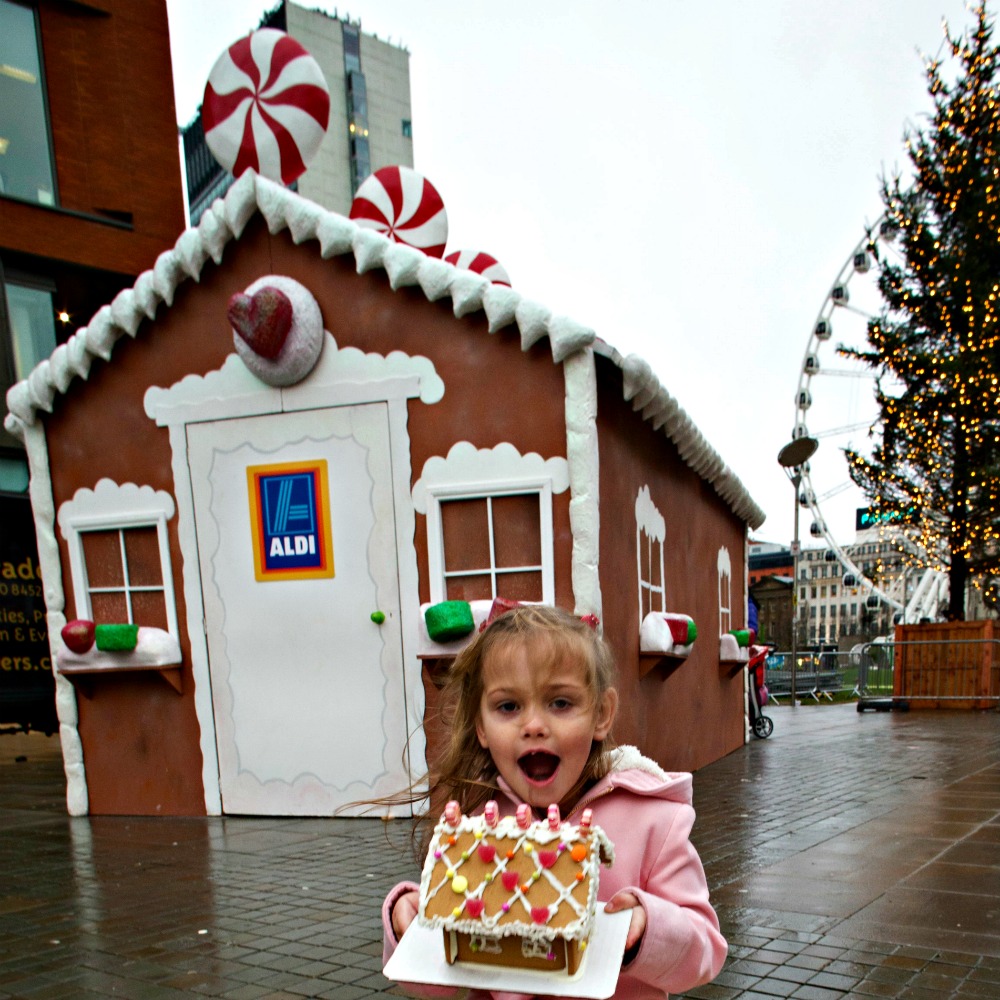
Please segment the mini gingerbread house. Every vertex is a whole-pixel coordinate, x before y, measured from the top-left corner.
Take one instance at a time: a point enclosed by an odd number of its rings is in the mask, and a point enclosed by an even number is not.
[[[572,977],[579,970],[594,927],[600,866],[613,864],[614,849],[600,828],[592,825],[588,809],[578,825],[561,821],[557,805],[550,806],[547,821],[532,821],[527,805],[521,806],[517,815],[499,819],[496,802],[489,802],[482,816],[463,816],[455,803],[449,803],[433,834],[421,879],[419,919],[423,925],[443,930],[445,957],[449,965],[457,961],[564,973]]]
[[[144,274],[8,393],[7,428],[26,442],[71,813],[220,814],[317,814],[397,791],[424,772],[436,749],[438,687],[463,639],[435,640],[425,626],[428,606],[465,600],[481,619],[497,598],[552,603],[597,618],[617,657],[621,703],[617,735],[672,769],[694,769],[741,746],[746,736],[744,682],[738,661],[726,657],[722,637],[746,625],[745,546],[764,514],[643,360],[622,356],[590,329],[524,298],[515,290],[391,240],[248,172]],[[127,649],[98,648],[86,628],[61,632],[73,620],[129,626]]]

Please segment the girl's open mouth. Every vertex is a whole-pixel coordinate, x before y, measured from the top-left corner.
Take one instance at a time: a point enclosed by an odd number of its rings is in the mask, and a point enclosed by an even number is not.
[[[560,759],[557,755],[544,751],[538,751],[525,754],[518,759],[518,766],[530,782],[537,784],[544,784],[549,782],[554,776],[560,764]]]

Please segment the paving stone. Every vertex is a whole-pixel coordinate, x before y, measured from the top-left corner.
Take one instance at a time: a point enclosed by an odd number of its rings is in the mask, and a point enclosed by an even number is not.
[[[1000,909],[1000,883],[989,866],[1000,837],[1000,714],[929,712],[859,714],[850,706],[774,707],[775,732],[695,774],[697,820],[692,837],[702,856],[731,954],[719,980],[687,992],[689,1000],[828,1000],[850,996],[921,1000],[1000,998],[1000,930],[985,924],[974,934],[956,929],[934,942],[928,901],[947,903],[949,926],[966,925],[962,905]],[[182,996],[282,1000],[311,996],[347,1000],[403,994],[381,976],[381,899],[395,881],[417,875],[408,823],[374,820],[220,817],[187,819],[66,816],[62,765],[56,741],[33,735],[0,738],[0,870],[5,874],[0,909],[0,998],[166,1000]],[[845,889],[905,902],[883,910],[877,923],[836,909]],[[878,762],[859,772],[844,761]],[[764,892],[782,882],[798,892]]]

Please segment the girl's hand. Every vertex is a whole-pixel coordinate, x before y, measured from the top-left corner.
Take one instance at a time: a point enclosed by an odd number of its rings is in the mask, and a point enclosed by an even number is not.
[[[633,893],[622,891],[613,896],[611,900],[605,905],[605,912],[611,913],[632,908],[631,922],[627,934],[625,948],[626,952],[637,947],[645,932],[647,920],[645,910],[641,905],[637,897]]]
[[[419,897],[418,891],[408,891],[400,896],[394,904],[391,915],[391,921],[394,933],[399,941],[418,913]]]

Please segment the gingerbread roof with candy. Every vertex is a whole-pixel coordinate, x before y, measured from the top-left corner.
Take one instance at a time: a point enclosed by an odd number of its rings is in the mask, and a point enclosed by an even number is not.
[[[259,212],[273,235],[287,229],[296,245],[315,240],[322,258],[353,254],[358,274],[383,268],[394,291],[407,286],[419,288],[430,302],[450,297],[456,318],[484,310],[491,334],[513,324],[518,328],[523,352],[547,336],[554,361],[561,363],[588,347],[610,359],[623,371],[623,395],[651,426],[660,430],[675,444],[683,461],[711,486],[735,514],[755,529],[765,520],[763,511],[671,394],[660,384],[647,361],[636,355],[623,356],[597,337],[593,330],[525,298],[511,288],[397,242],[326,209],[248,170],[204,213],[197,227],[184,231],[172,248],[159,255],[153,268],[142,273],[133,287],[124,289],[83,327],[8,392],[6,430],[19,437],[35,422],[38,411],[51,412],[57,397],[66,393],[76,378],[86,379],[95,358],[109,361],[120,337],[135,337],[142,322],[155,319],[161,304],[171,307],[178,286],[189,280],[198,281],[208,260],[220,265],[229,243],[239,240],[251,219]]]
[[[593,929],[601,864],[610,865],[615,857],[613,847],[601,828],[591,823],[590,809],[585,812],[579,826],[561,820],[557,805],[550,806],[546,821],[532,821],[527,805],[520,806],[516,815],[499,818],[496,802],[489,802],[481,816],[466,816],[455,803],[449,803],[433,834],[421,879],[419,920],[426,926],[472,934],[586,941]]]

